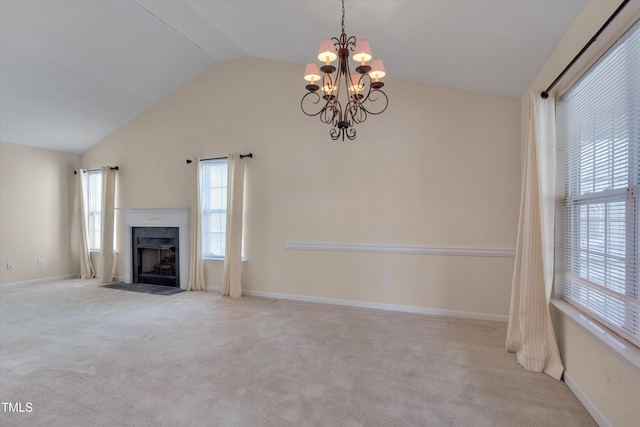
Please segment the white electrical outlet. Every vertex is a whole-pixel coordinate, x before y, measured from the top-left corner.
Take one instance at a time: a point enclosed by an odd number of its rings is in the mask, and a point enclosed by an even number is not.
[[[382,286],[384,287],[388,287],[389,285],[389,277],[387,276],[383,276],[382,281]]]
[[[7,265],[7,271],[11,271],[15,269],[15,266],[13,262],[8,262]]]
[[[44,267],[45,263],[45,260],[43,259],[38,259],[37,263],[38,267]]]

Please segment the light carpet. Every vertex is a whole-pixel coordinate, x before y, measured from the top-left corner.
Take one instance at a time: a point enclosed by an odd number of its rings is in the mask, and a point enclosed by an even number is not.
[[[563,382],[520,368],[513,355],[504,351],[506,323],[421,315],[253,297],[232,300],[211,292],[183,292],[169,297],[100,288],[98,281],[68,280],[0,289],[0,400],[30,406],[31,412],[0,412],[1,426],[595,426],[595,422]]]

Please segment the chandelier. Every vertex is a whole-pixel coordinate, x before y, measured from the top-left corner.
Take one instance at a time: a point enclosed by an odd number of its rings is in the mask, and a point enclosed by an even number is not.
[[[307,92],[301,100],[301,109],[307,116],[318,116],[322,122],[332,126],[330,133],[332,140],[344,139],[354,140],[356,136],[354,125],[365,122],[369,114],[378,115],[386,110],[388,103],[388,96],[381,90],[385,84],[379,80],[386,75],[382,60],[372,58],[369,42],[365,39],[356,40],[355,36],[347,37],[344,27],[345,8],[342,0],[342,29],[340,37],[322,40],[317,58],[325,64],[320,67],[314,61],[306,64],[304,79],[309,82],[306,86]],[[354,62],[359,63],[354,72],[350,70],[348,59],[351,51]],[[338,59],[337,67],[331,64]]]

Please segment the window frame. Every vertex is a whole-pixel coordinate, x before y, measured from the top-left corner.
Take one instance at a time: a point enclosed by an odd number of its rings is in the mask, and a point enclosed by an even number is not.
[[[202,242],[202,255],[204,260],[212,260],[225,261],[226,229],[227,201],[228,175],[228,160],[225,156],[224,158],[217,158],[200,160],[200,211],[202,228],[201,232]],[[207,169],[214,168],[220,168],[219,176],[221,185],[217,186],[206,185]],[[213,215],[217,215],[219,220],[219,228],[223,228],[223,231],[209,231],[208,222]],[[221,251],[217,253],[207,249],[216,245],[208,240],[211,233],[221,235],[217,245]],[[224,195],[216,206],[211,206],[215,197],[211,193],[211,189],[216,189],[221,190]]]
[[[581,87],[581,83],[590,79],[610,80],[623,79],[628,75],[633,75],[633,67],[639,67],[640,24],[636,24],[590,69],[558,101],[558,141],[565,154],[563,176],[566,181],[560,220],[566,234],[561,238],[565,263],[561,268],[560,283],[563,299],[588,316],[640,349],[640,251],[640,152],[637,116],[634,109],[640,107],[640,100],[630,95],[640,95],[640,90],[629,90],[626,86],[622,112],[593,112],[593,130],[586,138],[580,134],[580,125],[567,129],[563,101],[576,90],[588,90]],[[621,65],[603,77],[597,75],[600,66],[611,67],[607,60],[615,61],[618,54],[624,56]],[[598,87],[594,86],[589,99],[595,99],[585,107],[594,110],[607,103],[597,93]],[[628,169],[621,186],[619,176],[614,176],[617,168]],[[596,123],[596,119],[606,118],[605,125],[615,130],[600,132],[603,123]],[[590,218],[591,209],[603,209],[599,218]],[[629,38],[634,40],[622,54],[618,50]],[[582,180],[584,163],[593,177]],[[626,139],[615,132],[622,121]],[[595,263],[602,259],[602,267],[590,267],[590,261]],[[600,243],[593,240],[600,232],[603,236]],[[594,161],[582,163],[592,153]],[[639,84],[631,78],[625,85]],[[587,190],[582,186],[586,182],[593,185]],[[615,158],[619,150],[624,161]],[[569,132],[575,139],[573,143],[568,137]],[[591,229],[605,227],[596,233]],[[598,150],[605,150],[607,154],[598,154]],[[625,267],[616,269],[616,263]],[[612,285],[617,282],[617,289]]]
[[[102,174],[101,170],[85,170],[87,187],[86,213],[88,241],[90,252],[101,252],[101,226],[102,204]]]

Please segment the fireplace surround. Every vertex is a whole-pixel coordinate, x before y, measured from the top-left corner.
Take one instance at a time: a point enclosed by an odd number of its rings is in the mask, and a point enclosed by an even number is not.
[[[166,284],[186,289],[188,284],[189,230],[189,208],[151,208],[149,209],[118,209],[123,215],[125,229],[124,278],[125,283],[131,283],[138,282],[140,278],[136,275],[134,257],[139,257],[139,249],[134,246],[138,236],[134,239],[134,229],[144,228],[148,229],[157,228],[160,234],[155,236],[148,236],[151,240],[144,241],[143,245],[148,247],[157,246],[154,250],[155,254],[149,254],[145,263],[160,269],[171,269],[173,263],[175,270],[175,282]],[[175,238],[179,247],[177,252],[171,248],[176,245],[167,239]],[[165,231],[168,228],[177,229],[177,233]],[[175,258],[171,259],[173,251]]]

